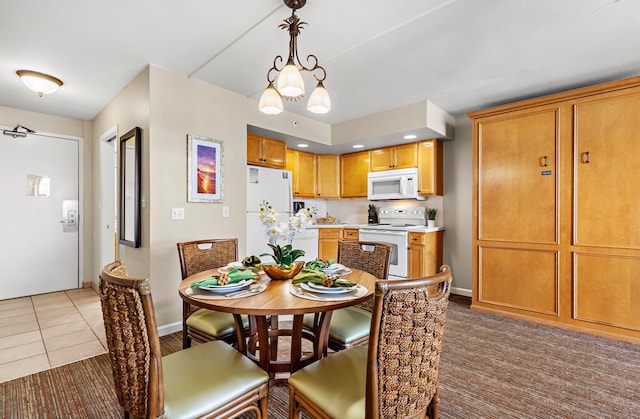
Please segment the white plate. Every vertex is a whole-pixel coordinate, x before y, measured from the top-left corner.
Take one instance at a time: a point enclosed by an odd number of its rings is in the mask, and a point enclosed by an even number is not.
[[[256,281],[250,279],[246,279],[235,283],[224,285],[220,285],[216,286],[210,285],[199,286],[198,288],[206,291],[217,293],[226,293],[236,291],[247,287]]]
[[[319,285],[312,283],[300,283],[300,287],[304,290],[316,293],[331,294],[341,294],[350,292],[356,289],[357,285],[355,286],[346,288],[342,287],[327,287]]]

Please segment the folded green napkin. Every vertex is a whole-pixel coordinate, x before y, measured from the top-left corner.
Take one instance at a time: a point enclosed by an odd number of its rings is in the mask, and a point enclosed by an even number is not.
[[[256,275],[250,270],[242,270],[235,268],[227,274],[229,278],[229,284],[240,282],[240,281],[253,278]],[[213,276],[196,282],[190,285],[191,288],[196,288],[200,286],[218,286],[218,276]]]
[[[292,279],[292,284],[305,283],[309,283],[309,282],[317,284],[322,286],[322,281],[325,277],[326,273],[322,271],[304,268]],[[339,278],[334,281],[333,287],[352,287],[358,284],[354,282]]]
[[[250,270],[249,269],[243,270],[237,269],[239,268],[235,268],[227,274],[229,278],[231,284],[232,283],[238,282],[242,280],[250,279],[256,276],[256,274]]]

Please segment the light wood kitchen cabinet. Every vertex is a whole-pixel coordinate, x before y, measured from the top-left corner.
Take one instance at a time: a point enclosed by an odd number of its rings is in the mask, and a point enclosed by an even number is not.
[[[443,231],[435,232],[409,232],[408,239],[408,278],[419,278],[436,274],[443,263]]]
[[[359,230],[357,229],[346,228],[344,229],[343,230],[343,240],[358,241],[359,239]]]
[[[520,318],[632,342],[640,343],[640,237],[640,222],[634,210],[640,206],[637,182],[640,177],[640,150],[637,146],[637,133],[640,129],[637,111],[640,107],[640,76],[471,113],[473,121],[474,176],[473,197],[473,309]]]
[[[318,198],[340,198],[340,155],[317,155],[317,182],[316,193]]]
[[[416,167],[418,166],[417,153],[417,143],[409,143],[400,145],[371,150],[370,171],[374,172],[379,171]]]
[[[345,198],[358,197],[367,197],[367,176],[369,171],[370,155],[370,151],[363,151],[354,153],[344,154],[340,156],[341,160],[340,168],[341,168],[340,180],[341,184],[341,197]]]
[[[343,230],[342,228],[318,228],[318,257],[322,259],[337,259],[338,246],[338,242],[342,240]]]
[[[437,195],[443,195],[443,147],[441,142],[435,139],[429,139],[417,143],[418,182],[418,194],[422,196]]]
[[[286,169],[292,171],[292,192],[294,198],[316,198],[316,155],[311,153],[288,149],[286,150],[287,160]]]
[[[249,133],[248,132],[247,137],[247,164],[284,169],[286,165],[286,142]]]

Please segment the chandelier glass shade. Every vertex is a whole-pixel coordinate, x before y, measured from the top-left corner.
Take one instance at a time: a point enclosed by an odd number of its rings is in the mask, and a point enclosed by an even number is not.
[[[16,73],[27,87],[37,93],[41,97],[45,94],[50,94],[56,92],[59,87],[63,85],[63,82],[57,78],[44,73],[28,70],[18,70]]]
[[[275,57],[273,66],[267,72],[268,85],[261,97],[259,103],[259,110],[266,114],[277,114],[283,111],[283,104],[282,99],[296,101],[303,97],[305,93],[304,83],[301,72],[308,72],[313,74],[317,84],[308,101],[307,108],[310,112],[323,114],[329,112],[331,108],[331,102],[329,94],[323,84],[326,74],[325,69],[319,65],[317,57],[311,54],[307,56],[307,65],[303,64],[299,58],[297,48],[297,37],[306,23],[301,21],[296,14],[296,10],[302,8],[307,0],[284,0],[285,4],[292,9],[292,16],[284,20],[284,23],[278,27],[288,30],[290,36],[289,47],[289,55],[285,66],[279,67],[284,61],[281,55]]]

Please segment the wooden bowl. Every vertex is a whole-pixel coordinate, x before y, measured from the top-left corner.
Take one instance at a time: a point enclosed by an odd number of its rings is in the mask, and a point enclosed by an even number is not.
[[[297,275],[302,269],[304,265],[303,260],[298,262],[294,262],[289,268],[281,268],[274,264],[262,264],[262,268],[266,275],[273,280],[286,280],[291,279]]]

